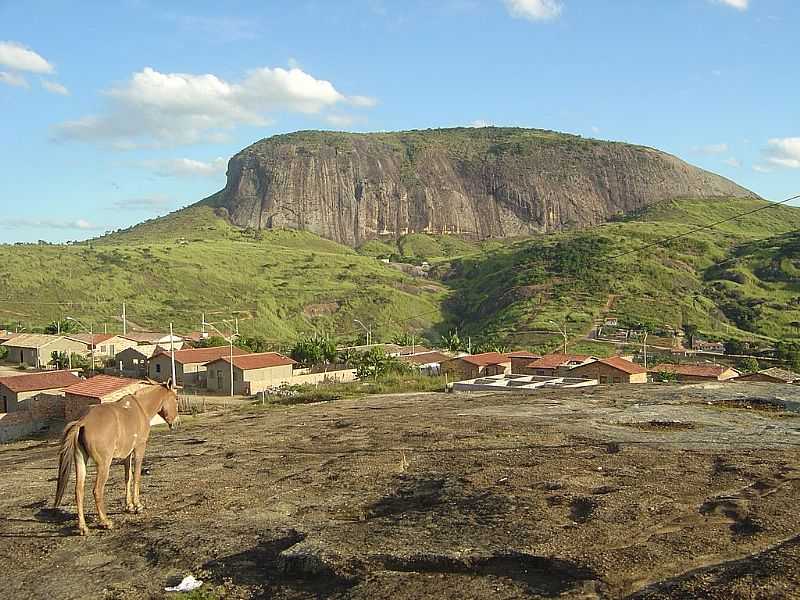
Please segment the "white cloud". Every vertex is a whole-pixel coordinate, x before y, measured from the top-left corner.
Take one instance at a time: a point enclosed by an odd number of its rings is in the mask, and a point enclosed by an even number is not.
[[[288,69],[263,67],[249,72],[241,82],[229,82],[212,74],[162,73],[148,67],[136,73],[125,84],[107,90],[108,105],[105,112],[66,122],[57,127],[55,138],[106,143],[118,149],[147,146],[166,146],[219,140],[229,130],[240,125],[265,126],[271,122],[267,114],[281,111],[316,114],[340,104],[350,103],[360,107],[375,104],[361,96],[348,97],[337,90],[331,82],[316,78],[297,68]]]
[[[494,126],[491,122],[481,119],[480,119],[472,121],[469,125],[469,127],[478,128],[482,128]]]
[[[552,20],[560,16],[563,9],[562,3],[557,0],[504,0],[507,10],[513,17],[518,18],[527,19],[533,21],[545,21]]]
[[[0,64],[13,70],[44,74],[51,73],[55,70],[52,64],[32,50],[18,43],[10,41],[0,41]]]
[[[335,127],[349,127],[358,122],[360,120],[356,117],[351,115],[339,114],[332,114],[324,116],[324,119],[327,123]]]
[[[59,83],[51,81],[46,80],[42,80],[41,83],[42,87],[47,91],[54,94],[62,95],[66,96],[70,94],[69,90],[63,85]]]
[[[150,196],[116,200],[112,204],[112,208],[122,210],[156,210],[165,208],[177,204],[168,197],[162,194],[155,194]]]
[[[768,141],[768,146],[765,152],[767,156],[767,161],[772,165],[785,168],[800,169],[800,137],[788,137],[786,138],[773,138]]]
[[[727,153],[730,149],[726,143],[719,143],[717,144],[711,144],[692,148],[692,152],[699,154],[710,155],[718,155]]]
[[[593,125],[590,129],[591,129],[592,133],[597,134],[599,134],[601,130],[600,129],[598,126]]]
[[[756,164],[752,167],[754,171],[761,173],[768,173],[772,172],[772,169],[764,165],[758,164]]]
[[[0,83],[12,86],[28,88],[29,85],[26,79],[22,76],[18,74],[10,72],[0,71]]]
[[[371,97],[365,96],[350,96],[348,99],[349,104],[357,107],[370,108],[376,106],[378,103],[377,99]]]
[[[723,4],[741,11],[747,10],[749,6],[749,0],[712,0],[719,4]]]
[[[70,220],[48,219],[18,218],[0,218],[0,228],[38,228],[57,229],[80,230],[100,230],[105,228],[94,224],[84,219]]]
[[[223,175],[226,171],[227,167],[227,160],[221,157],[209,161],[202,161],[186,158],[181,158],[158,160],[151,160],[143,161],[139,164],[144,167],[154,171],[158,175],[166,177],[186,177],[209,176]]]
[[[741,161],[734,157],[730,157],[730,158],[723,160],[723,163],[734,168],[740,168],[741,166]]]

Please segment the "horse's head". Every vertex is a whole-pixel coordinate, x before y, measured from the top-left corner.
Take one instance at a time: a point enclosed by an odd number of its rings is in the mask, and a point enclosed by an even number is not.
[[[158,413],[166,422],[172,430],[178,422],[178,407],[177,394],[171,378],[167,382],[160,384],[162,396],[161,408]]]

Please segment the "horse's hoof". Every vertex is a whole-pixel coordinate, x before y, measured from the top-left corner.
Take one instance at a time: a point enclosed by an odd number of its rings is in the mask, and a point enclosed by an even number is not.
[[[125,512],[130,513],[135,513],[136,511],[135,506],[131,504],[132,505],[126,505],[125,510]]]
[[[85,537],[89,535],[90,533],[88,527],[84,525],[85,526],[79,526],[79,535]]]
[[[135,505],[134,510],[135,513],[138,514],[143,512],[144,510],[144,506],[141,504],[137,504],[139,505]]]
[[[113,522],[110,520],[106,520],[108,521],[103,521],[98,524],[98,528],[109,530],[113,529]]]

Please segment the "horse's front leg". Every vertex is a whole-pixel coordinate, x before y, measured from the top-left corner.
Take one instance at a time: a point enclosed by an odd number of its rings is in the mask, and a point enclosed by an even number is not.
[[[97,461],[97,472],[94,490],[94,497],[98,512],[100,523],[100,527],[106,529],[113,529],[113,524],[106,514],[104,498],[104,490],[109,474],[112,458],[110,455],[107,457],[97,457],[101,459]]]
[[[143,461],[145,448],[142,446],[134,449],[133,456],[134,470],[133,477],[134,481],[133,490],[133,500],[134,510],[137,514],[143,511],[144,507],[140,499],[141,468]]]
[[[135,511],[132,490],[133,482],[133,451],[124,461],[126,490],[125,511],[131,513]]]

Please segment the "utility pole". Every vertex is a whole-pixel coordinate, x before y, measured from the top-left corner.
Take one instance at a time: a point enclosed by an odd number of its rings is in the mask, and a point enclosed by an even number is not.
[[[357,319],[354,319],[354,323],[358,324],[363,328],[366,333],[366,338],[367,346],[371,346],[372,336],[372,332],[371,327],[368,328],[363,322]]]
[[[647,347],[646,340],[647,342],[648,331],[646,330],[644,331],[643,342],[643,348],[644,364],[644,368],[647,369]]]
[[[565,322],[562,326],[558,324],[554,321],[550,320],[550,323],[554,324],[558,329],[564,339],[564,354],[567,355],[568,353],[568,336],[566,324]]]
[[[171,364],[171,377],[173,386],[177,387],[176,374],[175,359],[174,340],[173,329],[173,325],[174,324],[170,323],[170,342]]]
[[[205,328],[206,324],[205,317],[205,313],[202,313],[201,316],[201,337],[206,337],[202,334],[205,334],[206,330]]]
[[[126,307],[126,303],[123,303],[122,308],[122,317],[123,331],[123,335],[127,335],[127,318]]]

